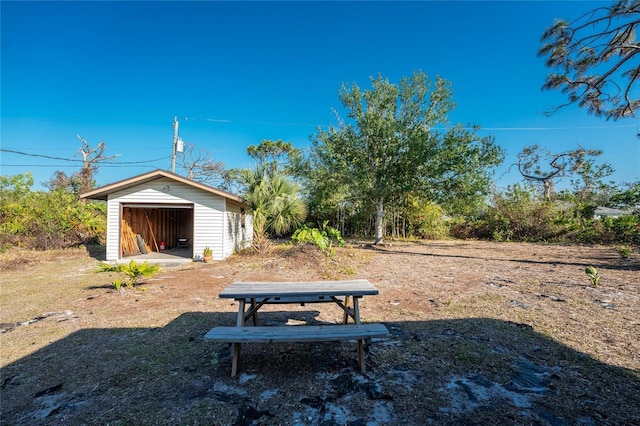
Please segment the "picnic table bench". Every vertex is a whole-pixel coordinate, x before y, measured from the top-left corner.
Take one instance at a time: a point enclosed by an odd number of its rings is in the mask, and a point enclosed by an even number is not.
[[[220,298],[234,298],[238,303],[238,316],[236,326],[213,327],[205,336],[205,340],[233,344],[234,348],[231,376],[236,376],[239,362],[241,343],[304,342],[356,340],[358,361],[362,373],[367,372],[364,357],[363,340],[388,335],[388,331],[383,324],[363,324],[360,319],[359,299],[366,295],[375,295],[379,292],[368,280],[347,280],[343,281],[299,282],[235,282],[220,293]],[[259,326],[257,312],[264,304],[287,304],[326,303],[335,302],[344,312],[342,324],[309,326]],[[253,319],[254,326],[245,326],[246,322],[249,318]],[[353,319],[353,324],[348,323],[349,318]]]

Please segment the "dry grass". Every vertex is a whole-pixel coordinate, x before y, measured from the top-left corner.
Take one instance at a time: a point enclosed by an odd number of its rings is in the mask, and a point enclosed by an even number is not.
[[[395,244],[379,249],[354,244],[328,259],[312,247],[277,247],[268,255],[243,254],[212,265],[197,263],[162,271],[158,276],[123,294],[111,289],[112,275],[94,273],[100,255],[81,250],[4,253],[0,259],[0,292],[2,424],[262,424],[370,424],[387,425],[458,424],[638,424],[640,409],[640,255],[622,260],[613,247],[442,241]],[[230,354],[226,345],[204,343],[203,334],[216,324],[234,325],[236,305],[216,295],[233,280],[307,280],[367,278],[379,288],[380,295],[363,299],[362,316],[365,321],[386,323],[392,337],[373,342],[367,355],[368,375],[357,374],[354,343],[244,345],[239,377],[230,378]],[[262,318],[277,325],[289,321],[334,322],[342,318],[336,307],[324,304],[301,307],[268,306]],[[599,287],[593,287],[583,270],[593,264],[602,276]]]

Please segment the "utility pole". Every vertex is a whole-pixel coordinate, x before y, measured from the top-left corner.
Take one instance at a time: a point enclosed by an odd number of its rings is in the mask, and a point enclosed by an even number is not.
[[[174,130],[173,145],[172,153],[171,170],[172,173],[175,173],[175,167],[177,150],[178,142],[178,125],[179,125],[177,117],[174,117],[174,121],[173,126]]]

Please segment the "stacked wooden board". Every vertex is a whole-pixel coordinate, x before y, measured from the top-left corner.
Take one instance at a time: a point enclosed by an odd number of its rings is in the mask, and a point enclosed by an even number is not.
[[[136,255],[141,253],[141,251],[138,244],[138,240],[137,236],[126,221],[122,219],[121,232],[121,236],[122,252],[124,256],[131,255]]]

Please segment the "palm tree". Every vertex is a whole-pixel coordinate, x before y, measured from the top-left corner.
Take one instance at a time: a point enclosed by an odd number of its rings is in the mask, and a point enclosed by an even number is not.
[[[284,175],[279,174],[269,175],[263,167],[258,166],[252,169],[245,169],[240,172],[240,176],[246,188],[244,197],[251,208],[253,215],[254,241],[252,246],[261,253],[269,248],[269,236],[280,236],[298,227],[303,223],[307,213],[306,204],[297,196],[298,186]]]

